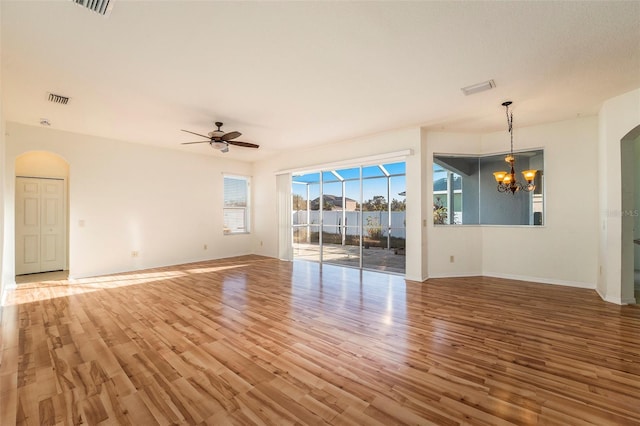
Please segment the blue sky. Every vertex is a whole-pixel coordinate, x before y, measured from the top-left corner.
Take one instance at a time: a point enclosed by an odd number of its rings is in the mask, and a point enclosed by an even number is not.
[[[362,168],[363,182],[363,197],[364,201],[372,199],[374,195],[381,195],[387,198],[387,180],[381,169],[377,166],[366,166]],[[403,200],[405,197],[397,194],[406,190],[406,180],[405,175],[406,171],[405,162],[399,163],[383,164],[383,166],[391,176],[391,199]],[[359,201],[360,195],[360,187],[358,179],[360,175],[360,168],[335,169],[340,176],[346,180],[346,197]],[[303,175],[293,176],[292,181],[297,182],[302,182],[310,184],[310,200],[319,197],[319,189],[320,171]],[[325,194],[341,196],[341,181],[330,171],[323,171],[324,190]],[[306,185],[293,183],[293,193],[303,196],[306,200]]]

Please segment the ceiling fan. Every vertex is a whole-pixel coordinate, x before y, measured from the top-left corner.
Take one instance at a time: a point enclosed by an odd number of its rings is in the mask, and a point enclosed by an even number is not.
[[[217,129],[205,135],[182,129],[181,130],[185,132],[200,136],[210,140],[183,143],[181,144],[186,144],[209,143],[213,149],[217,149],[224,153],[229,152],[229,145],[233,145],[250,148],[259,148],[259,145],[246,142],[231,140],[241,136],[241,132],[234,131],[226,133],[221,130],[223,123],[221,122],[215,122]]]

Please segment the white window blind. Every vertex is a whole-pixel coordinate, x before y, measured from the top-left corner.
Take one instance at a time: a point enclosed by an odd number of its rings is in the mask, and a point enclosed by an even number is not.
[[[249,179],[245,177],[231,176],[224,176],[224,201],[223,206],[224,228],[224,233],[244,233],[249,232]]]

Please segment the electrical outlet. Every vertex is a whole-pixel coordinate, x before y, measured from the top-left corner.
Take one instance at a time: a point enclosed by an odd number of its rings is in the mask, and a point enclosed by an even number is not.
[[[207,250],[208,249],[208,245],[206,244],[204,244],[203,247],[204,250]]]
[[[450,263],[454,263],[455,261],[455,259],[453,255],[450,255]]]
[[[263,244],[263,241],[260,241],[260,245],[262,248]]]
[[[137,251],[132,251],[131,254],[132,257],[135,258],[139,256],[139,252]]]

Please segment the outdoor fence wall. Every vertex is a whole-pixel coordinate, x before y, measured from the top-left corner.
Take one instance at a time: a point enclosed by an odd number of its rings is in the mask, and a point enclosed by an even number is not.
[[[388,236],[388,218],[389,213],[384,211],[367,211],[362,213],[363,222],[365,229],[364,233],[366,234],[366,229],[371,228],[380,227],[383,236]],[[323,211],[323,219],[324,233],[340,233],[343,225],[343,211]],[[319,225],[320,221],[320,211],[309,211],[309,221],[307,224],[307,210],[293,211],[292,222],[293,226],[302,225]],[[405,211],[399,211],[397,212],[391,212],[391,236],[406,239],[405,220]],[[346,235],[359,235],[361,223],[359,222],[360,212],[354,211],[347,211],[345,214]]]

